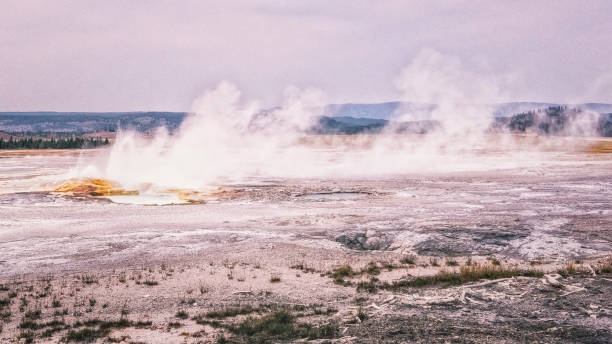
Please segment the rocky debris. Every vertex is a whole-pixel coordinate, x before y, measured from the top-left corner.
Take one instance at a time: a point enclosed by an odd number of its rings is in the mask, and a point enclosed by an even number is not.
[[[529,230],[522,226],[480,226],[476,228],[448,227],[426,229],[420,232],[429,233],[429,238],[415,245],[414,248],[419,255],[432,256],[454,256],[487,255],[497,253],[507,248],[512,241],[518,239],[527,237],[529,234]]]
[[[557,280],[562,276],[558,274],[545,274],[543,278],[543,283],[546,283],[552,286],[557,288],[561,288],[562,286],[560,282]]]
[[[355,343],[393,343],[400,342],[423,343],[481,343],[485,342],[506,343],[608,343],[612,342],[612,316],[609,297],[612,287],[605,277],[599,276],[592,278],[582,276],[566,277],[556,274],[548,274],[541,278],[517,277],[477,283],[449,288],[430,288],[417,290],[408,294],[396,294],[382,298],[378,302],[378,309],[360,308],[368,312],[368,319],[356,325],[349,326],[344,334],[358,338]],[[550,289],[541,289],[542,284]],[[551,287],[553,283],[559,287]]]
[[[365,232],[358,232],[343,234],[335,238],[335,241],[340,243],[349,249],[360,250],[387,250],[393,242],[394,237],[387,233],[382,233],[377,231],[369,230]]]

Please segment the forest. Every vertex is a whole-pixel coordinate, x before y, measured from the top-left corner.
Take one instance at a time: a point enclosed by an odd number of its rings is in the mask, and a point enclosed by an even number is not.
[[[0,138],[0,149],[72,149],[95,148],[101,146],[108,145],[109,142],[108,138],[104,138],[97,137],[93,138],[72,137],[62,138],[44,138],[22,137],[14,137],[12,136],[7,139]]]

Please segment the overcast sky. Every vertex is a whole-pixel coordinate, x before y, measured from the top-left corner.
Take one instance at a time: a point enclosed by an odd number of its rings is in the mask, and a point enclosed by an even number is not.
[[[460,60],[463,68],[478,73],[503,77],[511,81],[504,85],[510,100],[562,102],[612,102],[612,1],[474,1],[312,1],[120,1],[0,0],[0,111],[51,110],[70,111],[189,110],[192,102],[202,91],[224,80],[235,83],[248,98],[259,99],[267,105],[278,104],[285,86],[314,87],[322,89],[330,102],[372,102],[398,99],[400,94],[393,83],[404,66],[426,48]]]

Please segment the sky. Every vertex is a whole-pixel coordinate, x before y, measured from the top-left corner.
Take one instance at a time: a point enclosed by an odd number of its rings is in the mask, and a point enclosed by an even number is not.
[[[461,69],[500,80],[505,100],[572,103],[589,102],[612,102],[612,1],[545,1],[431,1],[364,1],[354,0],[318,1],[178,1],[0,0],[0,111],[120,111],[145,110],[188,111],[197,95],[225,80],[235,83],[247,98],[258,100],[269,107],[281,102],[283,91],[289,86],[319,88],[330,103],[390,101],[401,97],[396,81],[402,70],[424,51],[432,51],[460,62]]]

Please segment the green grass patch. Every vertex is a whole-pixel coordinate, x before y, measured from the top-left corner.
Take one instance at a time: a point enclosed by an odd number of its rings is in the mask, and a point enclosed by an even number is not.
[[[379,275],[380,273],[380,269],[376,262],[370,262],[363,270],[363,272],[367,273],[369,275]]]
[[[0,312],[0,319],[4,321],[10,321],[10,320],[12,313],[10,311],[6,311],[4,312]]]
[[[169,322],[168,325],[168,327],[173,328],[178,328],[182,327],[182,323],[178,322]]]
[[[306,273],[313,273],[317,271],[313,268],[305,266],[304,263],[298,263],[300,264],[296,264],[289,267],[292,269],[295,269],[300,270]],[[258,268],[257,266],[256,268]]]
[[[102,338],[106,336],[110,333],[110,329],[99,329],[86,328],[78,330],[70,330],[64,338],[64,342],[93,342],[100,338]]]
[[[176,317],[180,319],[186,319],[190,316],[189,315],[185,310],[180,310],[175,314],[175,318]]]
[[[122,317],[118,320],[112,321],[106,321],[98,319],[89,319],[82,322],[76,322],[73,326],[74,328],[83,327],[98,327],[101,329],[119,329],[131,327],[142,328],[147,327],[152,325],[152,321],[140,321],[134,322]]]
[[[24,315],[26,319],[32,320],[36,320],[41,318],[41,310],[29,310],[27,311],[26,311],[25,315]]]
[[[22,331],[17,338],[24,339],[24,343],[27,344],[34,343],[34,338],[36,337],[36,333],[30,330],[26,330],[28,331]]]
[[[88,285],[93,284],[98,282],[98,281],[94,276],[90,275],[84,275],[80,277],[83,284],[87,284]]]
[[[369,293],[374,293],[377,291],[378,285],[378,280],[376,279],[372,279],[369,281],[360,281],[357,285],[357,290],[358,292],[363,291],[365,291]]]
[[[6,307],[12,303],[10,302],[12,302],[10,298],[2,298],[4,299],[0,299],[0,309]]]
[[[459,285],[485,279],[492,280],[502,278],[507,278],[516,276],[539,277],[543,276],[543,273],[533,270],[521,270],[513,268],[505,268],[501,266],[476,265],[466,266],[460,268],[459,272],[451,272],[443,270],[432,276],[417,277],[413,279],[396,281],[391,283],[384,283],[379,286],[383,289],[390,290],[395,290],[410,287],[416,288],[437,285],[448,286]]]
[[[38,322],[30,320],[23,319],[20,323],[19,326],[20,329],[24,329],[37,330],[49,327],[58,328],[62,328],[66,326],[66,325],[63,320],[54,320],[46,322]]]
[[[459,264],[456,260],[451,258],[452,259],[447,259],[445,263],[448,266],[458,266]]]
[[[220,321],[216,320],[210,320],[206,319],[205,315],[197,315],[192,318],[197,324],[202,325],[207,325],[212,327],[217,328],[223,327],[223,325]]]
[[[409,265],[413,265],[416,264],[416,256],[412,254],[411,254],[403,257],[400,261],[401,263]]]
[[[229,326],[229,331],[233,334],[249,338],[249,342],[264,342],[302,338],[307,338],[311,340],[317,339],[332,338],[335,336],[338,330],[335,325],[314,326],[309,324],[297,323],[294,318],[289,312],[281,311],[259,318],[254,318],[250,317],[236,325]]]
[[[258,308],[253,308],[252,306],[248,305],[244,307],[229,307],[224,309],[220,311],[212,311],[205,314],[206,317],[216,319],[223,319],[229,317],[234,317],[238,315],[244,315],[253,313],[257,312],[258,314],[262,310]]]
[[[153,280],[150,280],[148,279],[144,281],[143,284],[147,286],[155,286],[159,284],[157,281]]]
[[[354,275],[354,271],[353,271],[351,266],[347,265],[343,265],[343,266],[333,270],[331,274],[331,277],[335,279],[338,278],[353,277]]]
[[[345,278],[352,278],[355,274],[351,266],[347,265],[343,265],[335,269],[330,273],[326,273],[333,279],[334,283],[339,285],[348,286],[352,284],[351,282],[345,281],[344,277]]]

